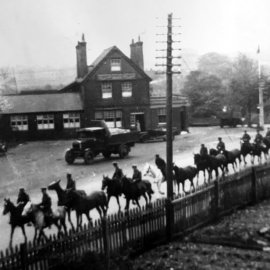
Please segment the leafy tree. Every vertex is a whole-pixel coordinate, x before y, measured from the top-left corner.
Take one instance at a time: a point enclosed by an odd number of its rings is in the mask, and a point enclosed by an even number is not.
[[[252,111],[256,111],[257,106],[258,102],[258,78],[257,65],[255,61],[247,57],[246,55],[240,54],[236,59],[233,64],[232,76],[230,82],[230,86],[228,90],[228,95],[226,95],[225,103],[231,106],[237,106],[235,105],[241,106],[243,113],[247,115],[248,120],[248,124],[251,125],[251,115]]]
[[[222,83],[220,79],[214,75],[209,75],[206,73],[196,70],[198,71],[192,71],[187,77],[184,87],[184,93],[189,97],[191,104],[191,112],[194,117],[207,117],[215,115],[218,115],[222,108],[223,100],[223,88]]]

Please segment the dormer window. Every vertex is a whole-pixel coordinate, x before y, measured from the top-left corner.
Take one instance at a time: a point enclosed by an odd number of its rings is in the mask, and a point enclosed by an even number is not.
[[[121,71],[121,59],[117,58],[113,58],[112,60],[111,58],[111,71],[113,72],[117,71]]]

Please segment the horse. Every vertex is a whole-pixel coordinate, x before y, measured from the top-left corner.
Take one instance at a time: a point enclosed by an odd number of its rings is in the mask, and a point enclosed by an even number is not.
[[[107,186],[107,207],[109,206],[109,202],[111,197],[113,196],[116,197],[117,202],[119,207],[119,211],[121,211],[121,206],[119,200],[119,196],[123,195],[122,194],[122,183],[120,179],[111,179],[107,176],[104,176],[103,174],[102,186],[101,188],[104,192],[104,190]]]
[[[48,187],[49,190],[53,190],[57,193],[58,199],[58,206],[65,206],[67,211],[68,220],[71,225],[71,226],[74,231],[74,226],[71,219],[71,215],[72,205],[70,204],[64,203],[66,202],[67,190],[62,189],[61,185],[60,187],[60,181],[62,180],[57,180],[59,181],[53,181]],[[83,195],[81,196],[86,196],[86,192],[82,190],[76,190],[77,193]]]
[[[141,209],[140,205],[138,199],[139,201],[140,196],[143,196],[146,202],[146,204],[148,204],[148,200],[149,198],[149,202],[151,202],[152,195],[154,192],[151,185],[150,181],[146,180],[142,180],[138,182],[133,182],[133,180],[124,176],[122,179],[123,191],[124,196],[125,194],[126,199],[126,203],[125,210],[127,211],[129,210],[129,206],[130,200],[135,201],[140,210]],[[147,199],[146,193],[148,197]]]
[[[255,156],[259,157],[258,158],[258,163],[261,163],[261,155],[263,151],[263,147],[260,145],[258,145],[254,143],[252,143],[251,146],[251,151],[250,153],[252,157],[251,162],[253,164],[254,164]]]
[[[9,244],[11,248],[12,245],[13,235],[16,227],[20,227],[23,233],[25,240],[26,243],[27,241],[27,237],[25,231],[24,225],[30,221],[30,219],[26,217],[22,216],[23,208],[24,208],[24,204],[19,204],[16,206],[12,203],[10,199],[6,199],[6,197],[4,200],[3,215],[10,213],[10,219],[9,223],[11,226],[10,240]]]
[[[237,163],[236,161],[237,159],[240,167],[241,161],[241,151],[238,149],[234,149],[229,151],[227,150],[225,150],[222,152],[225,156],[227,160],[227,164],[229,165],[230,163],[232,166],[234,171],[236,171]]]
[[[173,164],[173,169],[175,176],[175,180],[177,184],[178,188],[178,195],[179,193],[179,186],[180,182],[182,184],[182,188],[185,194],[187,194],[186,190],[185,189],[185,181],[188,180],[189,180],[195,192],[195,186],[193,180],[196,175],[197,175],[198,171],[196,167],[192,166],[183,167],[178,167],[177,165]]]
[[[56,226],[58,230],[59,235],[63,226],[65,233],[66,234],[67,234],[67,230],[65,222],[66,214],[66,210],[64,206],[59,206],[53,211],[51,216],[48,217],[40,207],[38,204],[32,204],[30,200],[25,206],[23,211],[22,214],[23,217],[27,217],[33,224],[35,228],[35,230],[34,241],[38,241],[39,242],[42,236],[47,240],[48,240],[44,232],[44,229],[51,226],[52,224]],[[39,234],[39,235],[37,240],[37,234]]]
[[[105,216],[107,211],[107,199],[106,194],[102,191],[94,191],[90,194],[85,196],[86,195],[82,195],[74,190],[67,190],[67,195],[65,199],[65,204],[72,205],[72,208],[76,211],[77,221],[77,228],[81,226],[82,224],[82,214],[86,214],[85,215],[90,223],[91,219],[89,214],[90,210],[96,208],[96,209],[102,219],[102,213],[104,217]]]
[[[223,155],[225,154],[221,154],[216,150],[211,148],[209,153],[214,153],[217,155],[206,155],[205,158],[208,165],[209,180],[209,182],[212,177],[212,171],[214,170],[216,174],[216,179],[219,175],[218,170],[219,167],[221,169],[223,174],[224,174],[224,170],[225,168],[228,172],[227,163],[227,161],[225,156]]]
[[[240,144],[241,148],[240,148],[241,150],[240,151],[243,157],[244,162],[245,166],[247,164],[246,159],[245,159],[248,154],[250,154],[251,158],[251,164],[252,162],[252,147],[251,143],[247,142],[242,142],[240,139]]]
[[[208,163],[206,159],[202,156],[199,154],[194,154],[194,164],[196,165],[198,173],[197,174],[197,186],[198,184],[199,175],[200,171],[203,171],[204,177],[204,182],[206,185],[206,175],[205,171],[209,170],[208,169]]]
[[[146,163],[144,167],[144,171],[143,175],[146,176],[152,177],[154,180],[154,182],[155,184],[156,182],[159,193],[163,195],[165,193],[160,190],[161,186],[162,183],[166,181],[165,177],[164,176],[161,171],[157,168],[153,166],[148,163]]]

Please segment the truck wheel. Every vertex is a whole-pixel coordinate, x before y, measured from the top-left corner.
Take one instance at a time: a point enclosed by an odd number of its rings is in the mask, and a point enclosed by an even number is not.
[[[84,155],[84,158],[85,164],[92,164],[94,160],[94,155],[92,151],[91,150],[87,150]]]
[[[73,163],[75,159],[75,157],[72,151],[71,150],[67,150],[65,154],[65,161],[69,164],[73,164]]]
[[[130,150],[130,148],[126,145],[120,145],[119,148],[119,154],[120,158],[125,158],[128,154]]]
[[[111,152],[107,151],[105,151],[101,154],[103,154],[104,158],[109,159],[111,156]]]

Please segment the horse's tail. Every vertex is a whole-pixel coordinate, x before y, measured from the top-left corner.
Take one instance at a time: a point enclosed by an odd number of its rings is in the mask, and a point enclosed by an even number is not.
[[[149,194],[154,194],[154,191],[153,191],[151,183],[149,181],[145,181],[147,190],[148,195]]]

